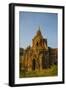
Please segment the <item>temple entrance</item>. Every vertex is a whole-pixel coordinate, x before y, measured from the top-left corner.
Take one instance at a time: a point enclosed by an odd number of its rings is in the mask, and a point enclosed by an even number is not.
[[[32,70],[35,70],[35,65],[36,63],[34,58],[32,61]]]
[[[46,68],[45,67],[45,58],[46,57],[42,56],[42,69]]]
[[[42,69],[44,69],[44,59],[42,59]]]

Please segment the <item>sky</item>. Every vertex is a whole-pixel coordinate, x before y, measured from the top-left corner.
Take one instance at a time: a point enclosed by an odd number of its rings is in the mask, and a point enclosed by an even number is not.
[[[21,48],[25,48],[30,45],[31,46],[32,44],[32,40],[35,35],[36,35],[36,31],[37,32],[39,27],[40,27],[43,38],[47,38],[48,46],[53,48],[57,48],[58,46],[58,17],[57,13],[47,13],[43,12],[45,13],[39,12],[26,12],[20,11],[19,14],[19,47]]]

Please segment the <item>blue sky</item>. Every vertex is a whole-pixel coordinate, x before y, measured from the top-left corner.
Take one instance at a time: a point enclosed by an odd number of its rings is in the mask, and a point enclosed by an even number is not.
[[[25,48],[30,45],[32,44],[32,38],[36,35],[36,31],[37,32],[40,25],[41,31],[41,32],[44,38],[47,38],[48,44],[48,46],[55,48],[58,47],[58,17],[56,13],[42,13],[38,12],[40,13],[34,12],[19,12],[19,47],[24,48]]]

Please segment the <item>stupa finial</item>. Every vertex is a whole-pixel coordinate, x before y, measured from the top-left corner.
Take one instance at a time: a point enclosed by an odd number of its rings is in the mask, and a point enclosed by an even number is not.
[[[39,25],[38,29],[37,34],[41,34],[41,30]]]

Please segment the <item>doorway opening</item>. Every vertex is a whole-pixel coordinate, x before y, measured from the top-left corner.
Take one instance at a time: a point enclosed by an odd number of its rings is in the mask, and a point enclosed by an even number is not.
[[[35,70],[35,65],[36,63],[34,58],[32,61],[32,70]]]

